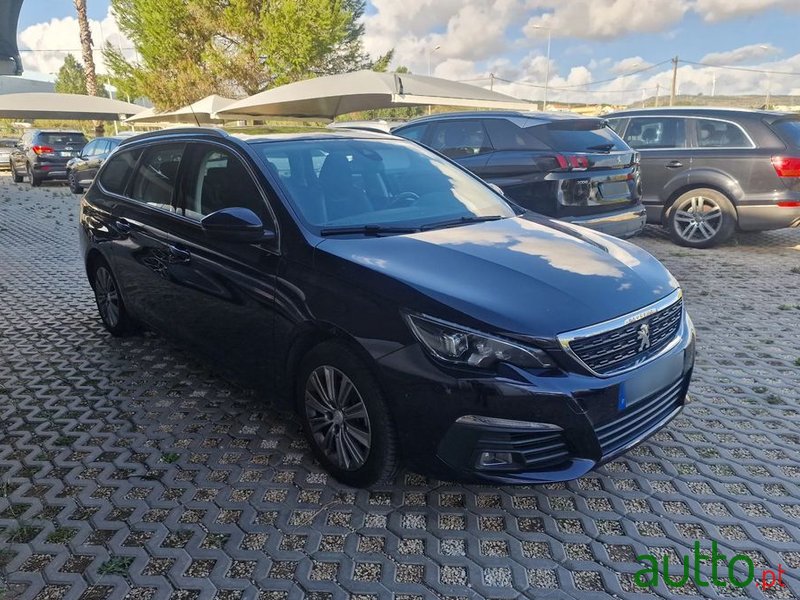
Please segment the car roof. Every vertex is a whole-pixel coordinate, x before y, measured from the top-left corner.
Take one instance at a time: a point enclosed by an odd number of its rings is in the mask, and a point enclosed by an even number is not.
[[[639,115],[657,115],[672,114],[678,116],[695,116],[699,115],[708,116],[726,116],[765,117],[780,118],[789,116],[793,116],[793,113],[756,109],[752,109],[733,107],[707,107],[685,106],[677,106],[673,107],[657,107],[621,110],[610,113],[605,118],[625,117]]]
[[[29,131],[37,134],[44,133],[48,134],[51,133],[56,133],[63,134],[65,133],[86,135],[82,131],[78,130],[62,129],[33,129]]]
[[[557,121],[581,119],[601,119],[604,117],[593,117],[567,112],[506,111],[490,110],[485,111],[461,111],[441,113],[434,115],[423,116],[409,121],[396,129],[414,124],[443,120],[469,118],[518,118],[536,120],[544,123]]]
[[[126,146],[130,144],[145,140],[169,139],[173,137],[195,137],[199,139],[217,138],[228,139],[235,139],[248,144],[296,140],[349,139],[387,139],[400,140],[400,138],[384,133],[366,130],[344,129],[290,133],[258,134],[251,135],[240,133],[232,134],[217,128],[192,127],[188,128],[173,128],[140,134],[122,139],[121,146]]]

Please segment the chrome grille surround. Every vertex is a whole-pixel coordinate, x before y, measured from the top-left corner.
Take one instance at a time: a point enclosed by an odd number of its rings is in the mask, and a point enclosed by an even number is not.
[[[630,371],[657,358],[672,349],[680,340],[685,311],[683,306],[682,289],[677,289],[666,297],[640,310],[612,319],[608,321],[558,335],[558,340],[563,350],[596,377],[609,377]],[[638,341],[637,331],[641,323],[647,323],[653,333],[650,348],[639,351],[635,346]]]

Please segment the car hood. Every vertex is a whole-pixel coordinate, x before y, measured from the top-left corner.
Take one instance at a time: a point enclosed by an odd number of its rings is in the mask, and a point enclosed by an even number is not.
[[[427,312],[435,311],[440,318],[451,316],[437,311],[437,302],[445,312],[458,311],[470,320],[489,324],[494,330],[539,338],[551,338],[560,333],[604,321],[642,308],[670,294],[678,285],[670,273],[653,257],[633,244],[568,224],[535,217],[519,217],[398,236],[327,239],[317,246],[318,259],[337,257],[403,284],[419,294],[405,293],[383,277],[373,281],[361,268],[334,268],[338,276],[352,279],[354,289],[368,285],[371,292],[384,295],[402,308]]]

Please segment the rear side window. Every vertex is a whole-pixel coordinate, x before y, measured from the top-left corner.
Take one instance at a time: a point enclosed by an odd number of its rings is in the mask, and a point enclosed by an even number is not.
[[[633,149],[659,149],[686,148],[685,120],[681,118],[661,117],[638,117],[631,119],[630,123],[626,130],[624,139]]]
[[[694,119],[695,125],[695,131],[698,147],[703,148],[733,148],[752,147],[752,144],[740,126],[730,122],[722,121],[711,119],[699,119]]]
[[[171,211],[173,193],[182,156],[185,148],[185,144],[169,144],[154,147],[148,150],[142,160],[134,178],[132,186],[131,198],[140,202]]]
[[[431,125],[431,131],[429,145],[446,156],[453,159],[464,158],[481,154],[491,151],[492,147],[483,124],[480,120],[459,120],[442,122]]]
[[[530,129],[523,128],[506,119],[496,118],[484,120],[484,125],[489,135],[492,147],[496,150],[533,150],[548,149],[548,146],[531,133]]]
[[[142,150],[135,149],[130,151],[125,151],[118,154],[106,163],[98,178],[100,185],[109,192],[119,195],[124,195],[126,187],[138,159]]]
[[[405,127],[395,133],[400,136],[407,139],[418,142],[422,140],[424,136],[426,129],[426,125],[420,124],[421,125],[416,125]]]
[[[77,145],[83,146],[87,143],[87,139],[83,134],[77,133],[62,133],[53,132],[49,133],[39,133],[38,140],[39,145],[50,146]]]
[[[772,126],[773,130],[777,133],[784,143],[795,148],[800,148],[800,120],[793,120],[783,120],[773,123]]]
[[[16,146],[17,141],[12,139],[0,139],[0,147],[3,148],[12,148]]]
[[[543,139],[552,149],[563,152],[603,152],[615,150],[628,150],[626,146],[616,133],[602,121],[595,119],[584,119],[580,120],[558,121],[549,124],[533,127],[537,136]]]

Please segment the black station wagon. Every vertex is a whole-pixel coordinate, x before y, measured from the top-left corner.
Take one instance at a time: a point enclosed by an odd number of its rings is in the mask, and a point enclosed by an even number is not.
[[[234,137],[219,131],[192,128],[147,134],[123,141],[102,167],[80,203],[80,244],[102,321],[110,332],[120,336],[144,325],[176,337],[197,348],[215,363],[292,402],[317,458],[338,480],[361,487],[391,477],[399,463],[442,478],[512,483],[548,482],[575,478],[641,442],[671,420],[684,405],[694,362],[694,331],[677,282],[658,261],[631,243],[522,210],[468,171],[422,146],[393,136],[364,132],[319,133],[285,136]]]

